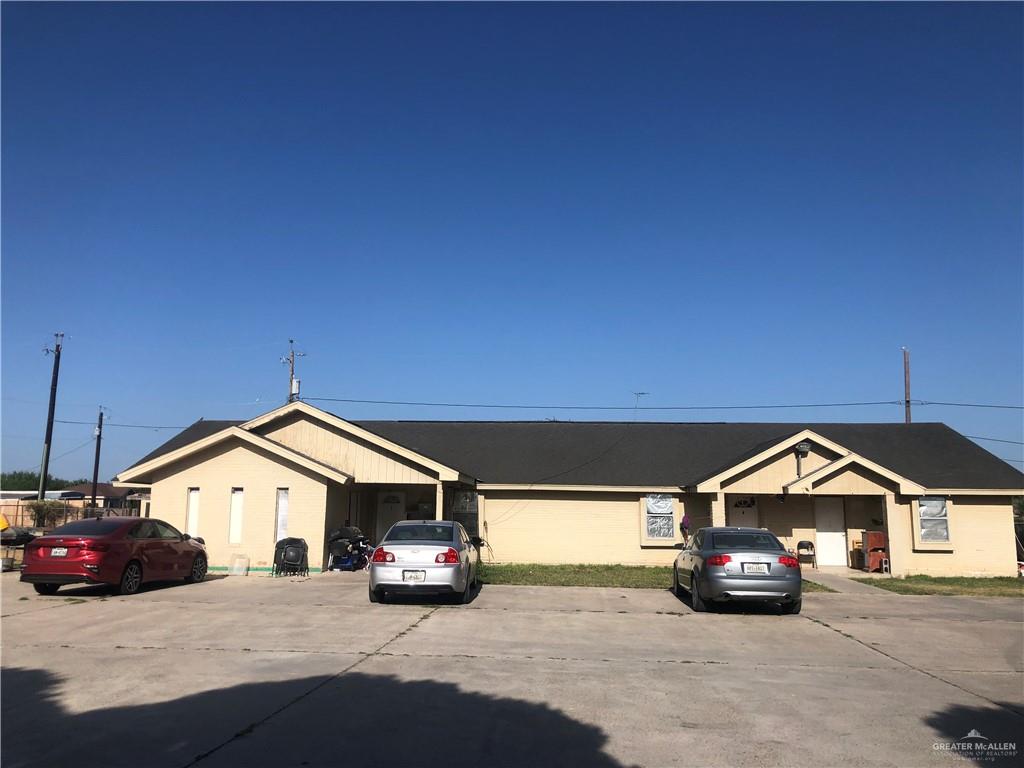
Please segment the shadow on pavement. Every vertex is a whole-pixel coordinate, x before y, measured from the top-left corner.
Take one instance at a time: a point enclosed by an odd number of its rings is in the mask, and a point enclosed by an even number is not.
[[[63,586],[54,596],[43,599],[59,599],[63,597],[76,597],[80,598],[97,597],[108,597],[118,594],[115,585]],[[203,584],[227,578],[228,574],[208,574],[201,583],[189,584],[181,580],[177,580],[162,582],[147,582],[143,584],[138,594],[178,587],[182,588],[201,589]]]
[[[397,592],[389,593],[386,602],[388,603],[414,605],[444,605],[459,604],[459,600],[455,596],[450,594],[418,595],[414,593],[406,593]],[[484,586],[482,582],[477,582],[467,603],[468,605],[477,599]]]
[[[735,614],[768,615],[778,616],[782,614],[780,606],[776,603],[752,601],[733,601],[729,602],[716,602],[707,604],[706,612],[712,614]],[[692,604],[690,596],[680,597],[674,595],[671,590],[666,590],[671,594],[682,604],[692,611]]]
[[[349,764],[364,766],[542,766],[612,768],[622,765],[602,751],[608,738],[599,727],[579,722],[548,705],[461,690],[457,685],[429,680],[403,681],[391,676],[351,672],[335,678],[315,677],[239,685],[152,703],[103,707],[75,713],[62,706],[59,695],[68,692],[63,680],[42,669],[13,668],[4,670],[2,678],[2,736],[6,768],[34,766],[118,767],[219,765],[334,766]],[[173,670],[162,669],[160,656],[153,656],[154,675],[159,672],[164,684],[148,688],[163,696],[174,681]],[[97,689],[94,702],[104,701],[107,693]]]
[[[947,755],[951,765],[964,764],[964,760],[979,765],[993,766],[1006,765],[1021,765],[1024,751],[1021,735],[1024,731],[1024,713],[1018,705],[998,701],[996,706],[976,706],[954,705],[936,712],[924,719],[924,723],[939,733],[934,751],[954,753]],[[1005,748],[1013,743],[1013,750]]]

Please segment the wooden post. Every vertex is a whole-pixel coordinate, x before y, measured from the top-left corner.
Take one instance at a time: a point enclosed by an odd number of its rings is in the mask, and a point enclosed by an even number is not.
[[[436,486],[435,517],[436,520],[443,520],[443,509],[444,493],[442,484],[439,480]]]

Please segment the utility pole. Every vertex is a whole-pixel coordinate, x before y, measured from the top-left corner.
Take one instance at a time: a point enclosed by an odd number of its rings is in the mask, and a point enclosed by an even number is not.
[[[102,434],[104,414],[102,406],[100,405],[97,425],[95,429],[95,440],[96,438],[94,465],[92,478],[91,499],[91,507],[96,508],[98,476],[101,451]]]
[[[306,354],[302,352],[296,352],[294,348],[294,339],[289,339],[289,352],[287,356],[281,358],[281,363],[289,365],[289,385],[288,396],[286,402],[290,403],[294,401],[298,398],[299,392],[300,381],[295,378],[295,363],[296,357],[302,357]]]
[[[903,356],[904,378],[904,383],[905,395],[904,399],[905,417],[905,423],[910,424],[912,420],[911,415],[910,363],[910,355],[908,347],[902,347]]]
[[[44,354],[53,354],[54,358],[53,363],[48,413],[40,471],[40,475],[37,499],[41,501],[45,499],[46,488],[54,419],[61,353],[64,334],[58,331],[55,335],[55,344],[54,349],[44,348]]]

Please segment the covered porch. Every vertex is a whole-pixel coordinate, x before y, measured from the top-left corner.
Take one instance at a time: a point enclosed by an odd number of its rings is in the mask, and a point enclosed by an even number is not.
[[[889,555],[885,499],[883,495],[834,495],[738,494],[726,493],[724,497],[725,525],[765,528],[774,533],[789,550],[796,551],[800,542],[812,542],[816,564],[821,569],[848,569],[885,571],[879,557],[868,558],[868,549],[883,547]],[[885,538],[873,537],[865,537],[866,532],[878,532]]]
[[[476,509],[467,509],[467,499],[476,500],[471,486],[461,483],[447,483],[439,481],[434,483],[393,483],[371,482],[330,483],[327,488],[324,522],[324,538],[323,567],[328,566],[327,541],[332,531],[347,526],[357,526],[368,538],[373,545],[379,543],[390,527],[398,521],[429,519],[459,520],[472,535],[476,533]]]
[[[895,573],[901,566],[908,546],[906,525],[892,525],[908,498],[923,494],[926,490],[915,483],[807,429],[697,484],[696,491],[710,493],[712,525],[763,527],[777,535],[787,548],[797,552],[802,541],[813,544],[814,564],[821,568],[852,569],[863,572]]]

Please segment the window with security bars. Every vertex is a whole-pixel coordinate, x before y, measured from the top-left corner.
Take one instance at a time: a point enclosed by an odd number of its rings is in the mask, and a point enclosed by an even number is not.
[[[646,538],[653,539],[675,540],[674,514],[674,501],[672,496],[668,494],[649,494],[645,499],[645,520]]]
[[[919,537],[921,542],[946,543],[950,542],[948,514],[946,499],[941,497],[923,497],[919,499],[918,506]]]

